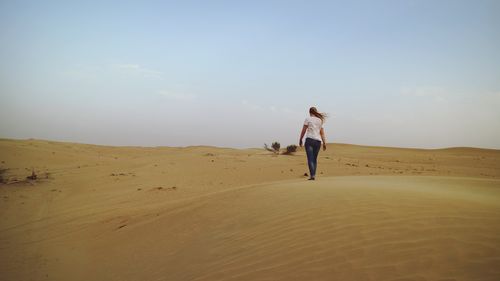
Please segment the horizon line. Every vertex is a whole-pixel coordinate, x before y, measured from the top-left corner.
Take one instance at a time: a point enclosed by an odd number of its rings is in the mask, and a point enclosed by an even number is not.
[[[191,148],[202,147],[222,149],[247,150],[252,149],[264,149],[264,142],[262,147],[250,147],[240,148],[223,146],[200,144],[196,145],[178,146],[158,145],[154,146],[140,145],[118,145],[102,144],[73,141],[52,140],[48,139],[28,138],[20,139],[22,138],[8,138],[0,137],[0,141],[39,141],[51,143],[64,143],[69,144],[88,145],[106,147],[136,148]],[[500,148],[477,147],[469,146],[457,146],[445,147],[431,148],[415,147],[393,146],[376,145],[362,144],[353,143],[333,142],[327,142],[327,144],[336,145],[345,145],[362,147],[381,148],[399,149],[416,150],[433,150],[466,149],[485,150],[489,150],[500,151]]]

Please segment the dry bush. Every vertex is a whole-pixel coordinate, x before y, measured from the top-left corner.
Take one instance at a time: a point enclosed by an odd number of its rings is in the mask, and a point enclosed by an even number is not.
[[[297,145],[289,145],[286,147],[286,151],[282,154],[289,155],[290,155],[296,152],[297,150]]]
[[[271,146],[271,148],[266,144],[264,144],[264,148],[268,151],[272,152],[276,154],[279,154],[280,147],[280,143],[278,142],[273,142]]]
[[[8,169],[0,169],[0,183],[7,183],[7,179],[3,177],[5,176],[4,175],[7,170]]]
[[[280,148],[280,143],[278,142],[273,142],[271,146],[276,152],[277,153],[279,154]]]

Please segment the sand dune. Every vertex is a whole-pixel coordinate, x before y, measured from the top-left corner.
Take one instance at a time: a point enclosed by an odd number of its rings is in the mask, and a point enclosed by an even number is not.
[[[207,147],[167,148],[111,147],[32,140],[0,140],[0,168],[2,172],[0,219],[0,272],[4,280],[402,280],[500,280],[500,151],[465,148],[429,150],[371,147],[336,144],[320,154],[320,172],[317,182],[305,181],[306,167],[302,150],[294,156],[274,156],[260,149],[239,150]],[[40,176],[37,181],[25,181],[32,169]]]

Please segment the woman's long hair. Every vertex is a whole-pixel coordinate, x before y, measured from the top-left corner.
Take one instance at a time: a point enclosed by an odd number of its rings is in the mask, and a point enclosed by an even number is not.
[[[318,112],[319,111],[315,108],[317,107],[312,107],[309,109],[309,113],[314,116],[322,120],[323,121],[328,117],[326,113],[322,113]]]

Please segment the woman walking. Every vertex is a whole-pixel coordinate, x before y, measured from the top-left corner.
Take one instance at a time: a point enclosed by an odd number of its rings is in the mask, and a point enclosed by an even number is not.
[[[304,134],[306,137],[305,144],[305,148],[310,174],[309,180],[315,180],[316,171],[317,167],[317,158],[321,147],[321,143],[323,143],[323,150],[326,150],[326,144],[324,131],[323,127],[322,127],[327,114],[318,112],[315,107],[310,107],[309,112],[310,116],[305,119],[303,127],[301,132],[299,144],[302,148]]]

